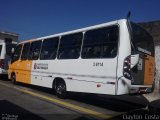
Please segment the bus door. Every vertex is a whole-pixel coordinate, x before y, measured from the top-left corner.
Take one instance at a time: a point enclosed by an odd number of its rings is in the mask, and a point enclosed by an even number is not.
[[[22,82],[29,84],[30,84],[31,80],[31,74],[32,60],[29,60],[28,57],[30,49],[30,43],[25,43],[23,46],[22,55],[21,53],[21,58],[20,63],[21,69],[20,73],[21,71],[21,76],[23,77]]]

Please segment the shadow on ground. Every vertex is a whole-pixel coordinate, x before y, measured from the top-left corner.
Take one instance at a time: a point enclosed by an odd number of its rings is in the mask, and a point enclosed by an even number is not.
[[[80,94],[74,93],[69,93],[67,99],[75,100],[76,101],[91,105],[114,111],[121,112],[126,112],[131,111],[137,109],[145,108],[149,103],[149,102],[144,96],[140,95],[121,95],[117,96],[107,95],[100,95],[90,94],[86,94],[78,93]],[[19,83],[17,84],[26,87],[28,87],[32,89],[44,92],[51,94],[54,94],[52,90],[47,88],[37,86],[29,85]]]
[[[44,119],[24,109],[19,106],[16,105],[6,100],[0,100],[0,118],[3,120],[44,120]]]
[[[70,99],[74,99],[74,100],[86,103],[92,105],[107,109],[114,111],[121,112],[126,112],[131,111],[135,109],[138,109],[146,107],[148,104],[148,100],[146,99],[142,96],[138,96],[124,95],[119,96],[103,95],[97,95],[89,94],[81,96],[79,95],[74,94],[76,95],[71,94],[70,97]]]

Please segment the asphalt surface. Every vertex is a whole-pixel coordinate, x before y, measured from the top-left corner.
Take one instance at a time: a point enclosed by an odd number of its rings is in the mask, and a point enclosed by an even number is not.
[[[105,119],[116,120],[125,119],[125,120],[141,118],[146,119],[152,118],[156,119],[160,118],[160,115],[157,113],[150,113],[146,108],[149,103],[145,97],[139,95],[135,96],[126,95],[120,96],[95,95],[91,94],[84,94],[70,93],[67,99],[59,99],[53,94],[51,89],[50,89],[22,84],[13,85],[10,81],[6,80],[0,80],[0,119],[5,120],[90,120]]]

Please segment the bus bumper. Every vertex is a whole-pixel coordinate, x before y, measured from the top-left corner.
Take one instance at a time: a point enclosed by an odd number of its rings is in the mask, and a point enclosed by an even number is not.
[[[132,94],[145,94],[153,92],[154,88],[151,86],[140,86],[136,85],[138,86],[133,86],[129,89],[129,93]]]
[[[153,92],[154,88],[154,85],[133,85],[131,84],[131,80],[129,80],[123,77],[122,76],[119,80],[118,78],[118,83],[117,87],[118,87],[117,91],[117,95],[130,94],[144,94]]]

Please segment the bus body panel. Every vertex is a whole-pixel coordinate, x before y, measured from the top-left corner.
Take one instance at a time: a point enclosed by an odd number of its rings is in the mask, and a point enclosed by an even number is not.
[[[29,60],[25,61],[21,61],[21,59],[18,68],[19,66],[19,79],[17,78],[19,81],[20,82],[26,83],[27,84],[31,84],[31,75],[32,61]]]
[[[53,82],[54,78],[63,78],[65,81],[67,86],[67,91],[76,91],[76,92],[92,92],[92,93],[95,92],[98,93],[99,89],[104,89],[103,86],[105,86],[107,88],[107,90],[102,93],[106,93],[106,94],[115,94],[115,84],[114,85],[108,84],[112,82],[116,83],[116,68],[117,68],[116,63],[117,63],[117,57],[114,58],[112,59],[89,59],[84,60],[83,59],[76,59],[76,60],[53,60],[53,61],[50,61],[50,60],[36,60],[36,61],[33,61],[33,65],[32,65],[32,75],[31,84],[34,84],[34,85],[45,85],[45,87],[48,87],[51,88],[52,87],[52,82]],[[99,88],[97,87],[97,84],[102,84],[102,86],[100,87]],[[89,84],[93,84],[95,86],[91,87]],[[83,88],[82,87],[78,87],[78,86],[81,86],[82,83],[82,86],[84,86]],[[110,85],[112,89],[108,89]],[[84,85],[86,83],[86,86],[87,86],[88,83],[88,87],[86,87]],[[96,92],[96,89],[95,88],[98,88],[97,90],[97,92]],[[94,65],[97,63],[97,66]],[[88,91],[86,91],[86,89],[88,89]],[[84,87],[86,88],[85,90]],[[111,65],[112,67],[110,67]],[[88,89],[90,87],[90,89]],[[45,83],[45,84],[42,84]]]
[[[129,34],[128,29],[126,23],[126,21],[119,21],[120,27],[120,39],[119,50],[118,59],[117,74],[117,84],[116,93],[117,95],[124,94],[128,94],[129,92],[129,88],[131,87],[129,87],[131,84],[131,80],[125,79],[123,76],[123,65],[125,58],[131,55],[131,46]]]
[[[7,78],[11,79],[11,73],[15,73],[16,75],[16,81],[19,82],[30,84],[31,84],[31,75],[32,61],[27,61],[29,60],[25,61],[18,60],[19,61],[15,61],[14,64],[13,62],[11,67],[10,65],[9,76],[8,74],[9,77]]]
[[[117,86],[117,95],[123,94],[134,93],[145,93],[150,92],[153,90],[152,86],[153,88],[155,73],[155,57],[150,55],[146,55],[146,53],[137,51],[139,55],[138,54],[138,58],[137,63],[135,63],[134,54],[131,53],[131,47],[133,43],[131,41],[131,37],[126,24],[128,23],[125,21],[120,21],[121,27],[120,36],[121,36],[120,40],[119,55],[118,60],[117,75],[118,79]],[[135,65],[131,67],[132,73],[133,77],[130,79],[123,77],[123,71],[124,67],[122,63],[124,63],[124,59],[128,56],[130,56],[131,61],[131,65],[133,62]],[[150,44],[153,44],[153,40],[152,43]]]

